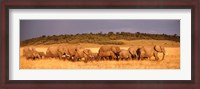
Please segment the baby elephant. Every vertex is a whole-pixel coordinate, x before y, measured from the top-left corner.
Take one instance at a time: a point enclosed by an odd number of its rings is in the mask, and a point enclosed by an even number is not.
[[[123,60],[125,59],[126,60],[133,58],[132,57],[129,51],[128,50],[124,50],[122,49],[119,54],[120,59]]]

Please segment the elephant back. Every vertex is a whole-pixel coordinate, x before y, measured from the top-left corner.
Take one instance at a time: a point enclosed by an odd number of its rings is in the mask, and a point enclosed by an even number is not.
[[[104,52],[112,50],[111,49],[111,47],[109,46],[101,46],[99,50],[99,52]]]
[[[120,58],[126,58],[130,56],[130,54],[128,50],[123,50],[125,49],[121,50],[119,54]]]
[[[165,54],[165,48],[163,46],[155,45],[154,48],[155,51],[160,52],[164,52]]]
[[[111,46],[111,50],[115,53],[119,53],[121,51],[119,46]]]
[[[48,47],[46,53],[47,56],[48,54],[48,57],[57,57],[58,55],[58,47],[56,46],[50,46],[52,47]]]

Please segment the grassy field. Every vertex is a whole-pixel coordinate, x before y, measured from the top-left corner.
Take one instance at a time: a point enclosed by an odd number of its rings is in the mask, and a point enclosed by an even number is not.
[[[165,59],[161,61],[154,61],[154,57],[153,57],[149,60],[133,60],[109,61],[110,60],[104,61],[93,61],[86,63],[85,63],[82,61],[74,62],[61,60],[53,58],[47,59],[27,60],[23,55],[23,47],[20,48],[20,69],[180,69],[180,44],[181,43],[172,41],[164,40],[138,40],[130,41],[120,40],[122,41],[126,44],[122,45],[119,45],[121,49],[128,49],[128,47],[133,46],[139,47],[144,46],[161,45],[165,46],[166,52]],[[92,52],[97,53],[99,49],[102,45],[94,44],[89,44],[85,43],[80,45],[86,48],[88,48],[92,50]],[[50,46],[57,46],[58,44],[55,44],[51,45],[31,45],[31,46],[36,48],[37,51],[46,52],[46,49]],[[59,44],[60,45],[74,45],[72,44]],[[159,54],[159,58],[161,59],[162,58],[162,54]]]

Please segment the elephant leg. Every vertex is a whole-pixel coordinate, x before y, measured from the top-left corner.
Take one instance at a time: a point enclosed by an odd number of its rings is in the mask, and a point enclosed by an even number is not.
[[[35,60],[35,57],[31,57],[32,60]]]
[[[88,62],[88,58],[85,58],[84,62],[87,63]]]
[[[151,60],[151,57],[147,57],[147,60]]]
[[[132,60],[132,55],[128,55],[128,59],[131,60]]]
[[[58,56],[59,59],[62,59],[62,55],[60,53]]]
[[[104,61],[105,59],[105,57],[101,57],[100,60]]]
[[[110,62],[111,61],[116,59],[112,57],[109,57]]]
[[[31,57],[26,57],[27,60],[31,59],[29,58]]]
[[[138,56],[138,60],[142,59],[140,58],[142,57]]]
[[[127,60],[131,60],[128,56]]]
[[[142,59],[141,58],[140,54],[138,57],[138,60]]]
[[[138,57],[137,52],[135,55],[135,59],[139,58]]]
[[[73,55],[74,56],[71,56],[70,60],[74,62],[75,62],[77,58]]]
[[[154,54],[155,60],[159,60],[158,53],[159,52],[154,52]]]
[[[132,61],[134,59],[134,55],[131,55],[130,59],[131,57]]]
[[[164,60],[165,54],[165,52],[163,52],[163,55],[162,60]]]
[[[114,58],[112,56],[108,56],[107,59],[108,60],[112,60]]]
[[[104,57],[100,57],[100,60],[104,60],[106,58]]]
[[[100,59],[100,57],[96,57],[95,60],[98,62]]]

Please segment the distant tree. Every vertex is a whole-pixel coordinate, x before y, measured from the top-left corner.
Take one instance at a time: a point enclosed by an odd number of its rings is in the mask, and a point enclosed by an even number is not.
[[[172,36],[177,37],[177,34],[175,34]]]
[[[121,32],[116,32],[117,35],[121,34],[119,33]]]
[[[111,32],[108,32],[108,35],[113,35],[115,33]]]
[[[45,38],[46,36],[47,35],[42,35],[42,38]]]
[[[114,44],[118,45],[123,43],[124,42],[119,42],[119,40],[136,40],[145,39],[162,40],[169,40],[173,41],[180,42],[180,36],[179,36],[176,34],[172,35],[168,35],[163,33],[164,34],[156,34],[142,33],[138,32],[134,33],[126,32],[115,32],[117,33],[112,32],[104,33],[100,32],[98,33],[94,33],[90,32],[91,33],[79,33],[72,35],[74,34],[57,35],[50,35],[52,36],[47,35],[43,35],[37,38],[32,38],[21,42],[21,43],[23,46],[30,45],[46,44],[51,44],[68,43],[73,44],[82,43],[86,43],[103,44]]]
[[[92,31],[91,33],[90,31],[90,35],[93,35]]]
[[[136,34],[140,34],[140,32],[136,32]]]
[[[98,35],[102,35],[104,33],[100,32],[99,31]]]

